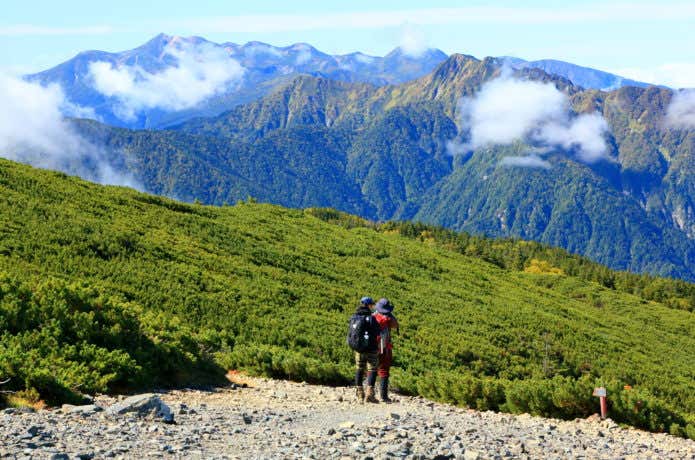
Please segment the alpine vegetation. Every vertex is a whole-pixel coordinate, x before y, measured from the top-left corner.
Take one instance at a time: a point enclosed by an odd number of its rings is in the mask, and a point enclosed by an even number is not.
[[[378,225],[328,209],[295,210],[249,202],[220,207],[185,204],[123,188],[101,186],[3,160],[0,164],[0,359],[0,382],[9,379],[0,398],[11,404],[15,397],[52,403],[79,399],[79,393],[128,391],[156,386],[215,382],[230,368],[269,376],[324,383],[347,383],[355,378],[355,355],[344,339],[347,323],[362,295],[386,296],[398,309],[399,333],[392,336],[397,352],[387,378],[403,392],[476,408],[568,418],[590,416],[597,408],[590,391],[596,386],[608,387],[613,420],[649,429],[695,437],[695,364],[691,350],[695,347],[694,284],[612,271],[561,250],[518,240],[491,240],[408,222]]]

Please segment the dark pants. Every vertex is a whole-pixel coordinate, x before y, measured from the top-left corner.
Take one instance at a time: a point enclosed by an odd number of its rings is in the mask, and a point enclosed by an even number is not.
[[[360,387],[363,383],[364,375],[366,369],[368,382],[369,386],[374,386],[376,378],[376,372],[379,360],[378,359],[379,355],[375,352],[371,353],[363,353],[355,352],[355,364],[356,368],[355,377],[355,385]]]
[[[378,363],[377,370],[378,376],[382,378],[389,377],[390,367],[391,367],[393,358],[392,353],[392,349],[388,348],[382,354],[378,355]]]

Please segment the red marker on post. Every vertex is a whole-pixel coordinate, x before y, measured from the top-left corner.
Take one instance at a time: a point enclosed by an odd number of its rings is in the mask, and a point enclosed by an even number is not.
[[[594,389],[593,396],[599,397],[600,401],[600,406],[601,418],[604,419],[607,417],[607,402],[606,398],[607,394],[605,387],[598,387]]]

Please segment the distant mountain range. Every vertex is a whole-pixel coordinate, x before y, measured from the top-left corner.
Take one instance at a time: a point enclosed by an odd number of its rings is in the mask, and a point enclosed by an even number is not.
[[[551,85],[567,97],[576,116],[597,114],[605,125],[605,158],[587,162],[578,154],[576,142],[584,142],[584,124],[564,129],[574,141],[542,146],[530,139],[499,145],[474,146],[461,153],[452,152],[452,141],[467,136],[457,113],[461,97],[476,97],[489,81],[498,81],[508,66],[503,58],[478,59],[454,54],[426,76],[398,85],[377,86],[301,75],[258,101],[238,106],[216,117],[193,119],[167,130],[131,131],[88,121],[73,122],[81,134],[95,144],[106,146],[150,192],[213,204],[233,203],[248,197],[292,207],[329,206],[376,220],[419,220],[486,236],[515,237],[544,242],[587,256],[610,267],[695,280],[695,129],[672,129],[663,122],[673,91],[661,87],[624,87],[614,91],[585,90],[565,78],[523,66],[513,72],[514,81]]]
[[[534,68],[542,70],[549,74],[559,75],[572,81],[575,85],[580,86],[586,89],[596,89],[608,91],[626,86],[645,87],[651,86],[650,84],[629,79],[611,73],[558,60],[549,59],[533,61],[526,61],[522,59],[509,57],[504,57],[505,62],[515,69],[530,68]]]
[[[121,52],[85,51],[54,68],[26,77],[44,84],[58,83],[73,104],[93,110],[95,119],[114,126],[133,128],[163,128],[197,117],[215,116],[236,106],[257,100],[289,83],[300,74],[353,83],[367,83],[377,86],[403,83],[427,75],[448,58],[441,50],[431,49],[418,56],[410,56],[398,47],[384,57],[370,56],[358,52],[342,55],[331,55],[323,53],[308,44],[300,43],[284,47],[277,47],[259,42],[250,42],[243,45],[232,43],[212,43],[200,37],[180,37],[161,34],[138,48]],[[156,75],[181,64],[177,52],[199,53],[192,56],[196,62],[220,59],[233,60],[240,65],[244,75],[222,84],[218,91],[182,107],[169,108],[165,104],[140,107],[132,117],[125,117],[119,111],[119,94],[98,89],[91,66],[95,63],[107,63],[115,72],[133,68],[139,79],[152,75]],[[584,88],[607,90],[627,86],[648,86],[645,84],[593,69],[555,60],[530,61],[506,57],[502,61],[515,69],[534,68],[569,79],[576,85]]]
[[[54,68],[26,77],[30,80],[47,84],[56,83],[60,85],[71,102],[83,107],[93,108],[97,119],[110,125],[134,128],[160,128],[196,117],[217,115],[238,105],[256,100],[289,83],[294,77],[303,74],[349,82],[364,82],[378,86],[401,83],[425,75],[446,59],[447,55],[438,50],[429,50],[414,58],[398,48],[383,57],[369,56],[358,52],[334,56],[323,53],[308,44],[300,43],[285,47],[276,47],[260,42],[250,42],[243,45],[232,43],[215,44],[199,37],[179,37],[160,34],[145,44],[132,50],[116,53],[97,51],[85,51]],[[92,63],[103,62],[112,65],[114,69],[137,68],[149,74],[156,74],[177,65],[177,57],[171,53],[178,50],[207,51],[197,58],[210,58],[209,50],[217,51],[212,58],[226,57],[239,63],[244,71],[241,80],[232,82],[221,91],[183,110],[166,110],[156,107],[142,110],[134,120],[125,119],[117,114],[118,98],[104,94],[97,89],[90,68]]]
[[[481,59],[458,54],[448,57],[434,49],[416,58],[397,50],[382,58],[357,54],[330,57],[303,43],[279,49],[256,41],[242,45],[209,43],[203,39],[159,36],[138,49],[122,53],[89,52],[29,79],[62,84],[71,102],[94,109],[95,116],[107,124],[83,119],[71,121],[77,133],[107,153],[113,168],[127,172],[149,192],[211,204],[233,203],[247,197],[291,207],[328,206],[375,220],[417,220],[488,236],[523,238],[565,248],[615,268],[695,280],[695,129],[665,123],[674,92],[668,88],[649,86],[604,73],[556,61],[527,62],[506,57]],[[145,103],[169,101],[156,93],[183,81],[194,84],[187,93],[207,94],[208,87],[189,77],[201,71],[218,83],[230,76],[229,85],[187,108],[171,109]],[[123,93],[105,96],[94,87],[94,62],[102,62],[101,69]],[[135,119],[123,119],[123,104],[140,102],[135,97],[143,98]],[[526,90],[544,99],[540,102],[527,99]],[[508,137],[506,142],[489,142],[489,136]],[[501,112],[485,112],[497,105],[508,107]],[[490,106],[476,113],[479,100]],[[132,130],[129,126],[167,128]]]

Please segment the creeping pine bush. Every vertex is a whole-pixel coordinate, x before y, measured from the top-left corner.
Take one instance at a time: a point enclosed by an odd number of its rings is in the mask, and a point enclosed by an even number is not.
[[[236,346],[231,352],[218,354],[217,360],[226,369],[242,369],[252,373],[277,378],[283,378],[314,383],[330,384],[345,383],[346,368],[331,362],[323,362],[317,359],[308,357],[301,353],[276,346],[243,344]]]
[[[42,281],[33,286],[0,274],[0,377],[11,379],[6,386],[9,390],[33,390],[50,404],[79,401],[81,393],[103,392],[148,385],[157,382],[161,384],[175,384],[177,376],[186,377],[206,366],[194,341],[188,340],[193,334],[175,325],[175,321],[166,322],[161,314],[152,319],[132,305],[98,295],[94,289],[57,280]],[[157,323],[147,323],[148,319]]]
[[[221,207],[191,205],[115,187],[106,187],[0,160],[0,380],[12,379],[2,387],[27,400],[69,401],[81,393],[131,391],[146,387],[217,382],[231,368],[278,377],[317,382],[347,384],[353,375],[353,355],[345,343],[347,321],[361,296],[388,297],[394,302],[402,331],[395,336],[393,382],[401,391],[472,407],[571,418],[597,412],[599,402],[591,396],[594,385],[608,387],[611,416],[619,422],[693,437],[695,422],[695,318],[690,311],[695,303],[695,284],[611,270],[566,251],[531,242],[491,239],[410,222],[376,224],[332,210],[316,209],[304,211],[254,203]]]

